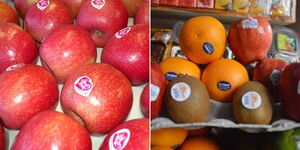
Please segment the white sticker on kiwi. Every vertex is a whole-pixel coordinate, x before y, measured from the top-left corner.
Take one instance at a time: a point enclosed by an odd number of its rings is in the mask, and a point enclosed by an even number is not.
[[[101,9],[105,4],[105,0],[91,0],[91,4],[94,8],[99,9]]]
[[[160,88],[157,86],[153,84],[150,84],[150,88],[151,102],[156,101],[157,98],[160,92]]]
[[[174,100],[180,102],[187,100],[191,94],[191,89],[189,85],[183,82],[179,82],[175,84],[171,87],[171,95]]]
[[[39,2],[38,0],[37,7],[38,9],[43,10],[47,8],[49,6],[50,2],[49,0],[40,0]]]
[[[271,74],[269,78],[272,83],[274,86],[278,85],[279,80],[281,73],[281,71],[277,69],[274,69]]]
[[[297,94],[300,95],[300,79],[298,82],[297,90]]]
[[[242,22],[242,28],[245,29],[256,29],[258,27],[258,23],[257,19],[251,18],[246,18],[248,19],[244,19]]]
[[[81,95],[86,97],[89,96],[90,92],[91,93],[93,87],[93,83],[91,79],[87,76],[82,76],[78,78],[77,78],[75,82],[74,83],[74,89],[76,92],[77,93]]]
[[[250,109],[256,109],[261,106],[262,101],[261,96],[256,92],[254,91],[250,91],[246,93],[242,96],[242,104],[245,108]]]
[[[126,146],[128,143],[130,139],[130,132],[127,128],[119,130],[112,134],[109,140],[109,150],[123,150]]]

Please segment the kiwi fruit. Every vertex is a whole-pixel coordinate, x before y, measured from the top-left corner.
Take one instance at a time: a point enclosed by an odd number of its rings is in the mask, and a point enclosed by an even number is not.
[[[190,76],[185,75],[181,75],[170,82],[166,91],[166,108],[169,115],[171,119],[177,123],[187,123],[202,122],[207,120],[210,112],[210,108],[209,95],[206,86],[197,78]]]
[[[234,94],[232,106],[233,108],[233,115],[236,122],[246,124],[269,124],[272,118],[273,111],[272,104],[272,98],[269,91],[268,90],[265,86],[258,82],[253,81],[249,81],[245,83],[245,84],[238,88]]]

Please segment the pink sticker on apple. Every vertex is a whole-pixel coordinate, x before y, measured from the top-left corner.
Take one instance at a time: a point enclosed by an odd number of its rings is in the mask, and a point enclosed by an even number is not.
[[[23,63],[18,63],[20,64],[15,64],[10,66],[6,68],[6,71],[10,71],[15,70],[24,66],[26,65]]]
[[[99,9],[101,9],[105,4],[105,0],[91,0],[91,4],[94,8]]]
[[[127,27],[121,30],[116,33],[115,32],[115,37],[119,39],[126,35],[126,34],[130,32],[131,28],[132,27]]]
[[[86,97],[90,95],[89,94],[91,93],[93,87],[93,83],[91,79],[87,76],[82,76],[78,78],[74,83],[74,90],[79,94]]]
[[[49,5],[50,4],[49,0],[40,0],[37,4],[38,9],[42,10],[46,9]]]
[[[119,130],[112,134],[109,140],[109,150],[123,150],[126,146],[129,141],[130,137],[130,131],[127,129],[122,129],[120,130]]]

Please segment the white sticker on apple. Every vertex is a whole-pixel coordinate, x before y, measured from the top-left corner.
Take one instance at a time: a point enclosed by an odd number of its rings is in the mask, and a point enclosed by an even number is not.
[[[118,40],[119,39],[123,37],[128,33],[130,32],[131,28],[132,27],[127,27],[121,30],[116,33],[115,32],[115,36]]]
[[[20,64],[15,64],[10,66],[6,68],[6,71],[10,71],[15,70],[24,66],[25,66],[25,63],[18,63]]]
[[[156,101],[157,98],[160,92],[160,88],[157,86],[153,84],[150,84],[150,88],[151,102]]]
[[[91,4],[94,8],[99,9],[101,9],[105,4],[105,0],[91,0]]]
[[[43,10],[47,8],[49,6],[50,2],[49,0],[40,0],[37,4],[37,8],[41,10]]]
[[[93,87],[93,83],[91,79],[87,76],[82,76],[78,78],[74,83],[74,89],[76,92],[77,93],[81,95],[86,97],[89,96],[90,92],[91,93]]]
[[[245,29],[256,29],[258,27],[258,23],[257,19],[251,18],[249,18],[242,21],[242,28]]]
[[[112,134],[109,140],[109,150],[120,150],[124,149],[129,141],[130,137],[130,132],[127,128],[119,130]]]
[[[281,71],[277,69],[274,69],[271,74],[269,78],[274,86],[278,85],[279,80],[281,73]]]

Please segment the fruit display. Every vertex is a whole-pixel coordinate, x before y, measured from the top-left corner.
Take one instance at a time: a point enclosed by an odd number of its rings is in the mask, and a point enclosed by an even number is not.
[[[51,149],[64,150],[129,149],[149,150],[149,120],[142,115],[146,112],[150,113],[150,104],[149,97],[150,84],[146,85],[150,80],[149,43],[149,14],[148,1],[138,4],[136,9],[141,6],[135,18],[129,17],[124,3],[120,0],[14,0],[7,0],[0,3],[0,113],[1,122],[0,133],[0,149],[10,149],[14,150],[23,149],[40,150]]]

